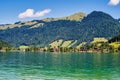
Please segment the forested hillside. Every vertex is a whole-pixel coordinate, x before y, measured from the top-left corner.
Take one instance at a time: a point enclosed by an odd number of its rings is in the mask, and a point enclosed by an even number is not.
[[[0,49],[1,49],[5,47],[11,47],[11,45],[6,42],[5,42],[1,40],[0,41]]]
[[[16,46],[23,45],[38,45],[43,46],[47,45],[52,42],[60,39],[65,40],[77,40],[78,44],[84,41],[88,41],[86,42],[92,41],[94,37],[102,37],[109,38],[114,36],[120,34],[120,25],[119,21],[111,17],[110,15],[103,12],[95,11],[93,11],[93,12],[87,15],[88,16],[83,16],[83,20],[81,17],[80,20],[71,20],[67,19],[63,20],[48,21],[42,20],[35,20],[28,22],[16,22],[15,24],[9,25],[0,26],[0,39],[7,41],[7,42]]]

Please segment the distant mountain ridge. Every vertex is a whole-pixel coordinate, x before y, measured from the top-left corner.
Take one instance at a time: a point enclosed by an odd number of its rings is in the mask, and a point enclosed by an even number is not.
[[[37,20],[22,22],[21,21],[14,23],[16,24],[10,24],[0,25],[0,29],[4,29],[17,27],[26,26],[34,26],[31,28],[43,26],[44,24],[44,22],[48,22],[62,20],[70,20],[81,21],[84,17],[88,16],[84,13],[80,12],[78,13],[76,13],[70,16],[59,18],[46,18],[42,20]]]
[[[59,18],[47,18],[43,19],[43,21],[50,22],[51,21],[64,20],[70,20],[81,21],[85,16],[86,18],[87,14],[80,12],[78,13],[76,13],[70,16]]]
[[[36,20],[25,22],[16,22],[15,24],[9,25],[0,26],[0,39],[4,40],[11,44],[16,46],[25,45],[36,45],[45,46],[51,43],[52,42],[62,39],[63,41],[70,40],[77,40],[77,43],[75,44],[78,44],[82,42],[88,42],[92,41],[93,38],[98,37],[103,37],[107,38],[120,34],[120,25],[119,21],[110,16],[110,15],[100,11],[94,11],[92,12],[86,16],[86,14],[82,16],[76,14],[68,17],[58,18],[59,19],[53,18],[53,20],[49,19],[40,20]],[[77,17],[77,18],[75,17],[76,15]]]

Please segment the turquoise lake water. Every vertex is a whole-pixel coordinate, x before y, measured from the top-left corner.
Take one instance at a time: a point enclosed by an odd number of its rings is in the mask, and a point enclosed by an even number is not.
[[[118,53],[113,53],[115,54],[109,53],[41,53],[43,52],[39,53],[35,52],[37,53],[0,53],[0,80],[120,80],[120,54]]]

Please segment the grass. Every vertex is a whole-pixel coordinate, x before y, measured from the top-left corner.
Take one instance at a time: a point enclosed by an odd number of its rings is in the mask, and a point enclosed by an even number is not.
[[[69,40],[68,41],[64,41],[64,43],[60,46],[63,47],[67,47],[73,42]]]
[[[77,42],[77,40],[73,41],[68,47],[69,48],[74,46]]]
[[[62,44],[63,40],[57,40],[59,41],[55,41],[50,44],[52,48],[57,47],[58,47]]]

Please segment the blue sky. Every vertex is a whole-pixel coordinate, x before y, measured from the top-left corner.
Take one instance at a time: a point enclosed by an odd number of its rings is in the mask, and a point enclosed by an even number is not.
[[[115,18],[120,18],[120,0],[111,0],[111,3],[110,0],[0,0],[0,24],[5,24],[14,23],[18,21],[29,21],[34,19],[38,19],[39,21],[39,19],[54,17],[59,17],[68,16],[75,13],[79,12],[83,12],[87,14],[88,14],[95,10],[97,11],[101,11],[105,12],[109,14]]]

